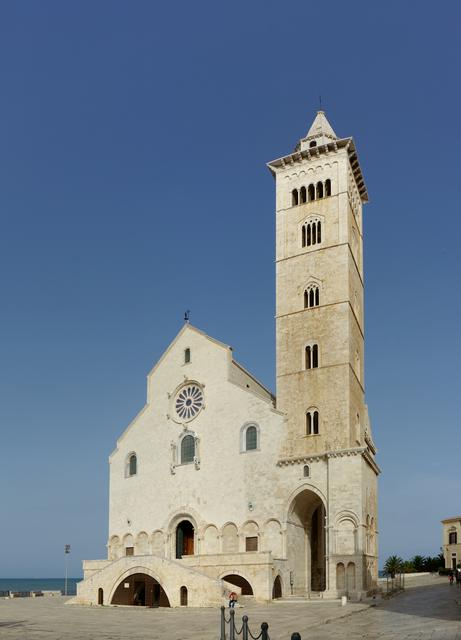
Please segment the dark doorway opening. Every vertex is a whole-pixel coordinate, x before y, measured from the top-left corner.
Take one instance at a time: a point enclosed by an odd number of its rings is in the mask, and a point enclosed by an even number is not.
[[[112,605],[144,606],[151,607],[169,607],[170,605],[167,595],[161,585],[152,577],[142,573],[138,573],[130,576],[121,581],[117,587],[111,601]]]
[[[246,579],[241,576],[234,574],[230,574],[222,578],[225,581],[237,586],[241,588],[241,595],[253,595],[253,590],[250,584]]]
[[[188,604],[188,594],[187,587],[183,586],[181,586],[180,591],[180,605],[183,606],[187,606]]]
[[[103,605],[103,590],[104,589],[100,588],[98,590],[98,605]]]
[[[185,555],[194,555],[194,528],[191,522],[183,519],[178,525],[176,531],[176,558],[179,559]]]
[[[281,579],[278,575],[275,579],[272,592],[272,598],[275,599],[282,598],[282,588]]]

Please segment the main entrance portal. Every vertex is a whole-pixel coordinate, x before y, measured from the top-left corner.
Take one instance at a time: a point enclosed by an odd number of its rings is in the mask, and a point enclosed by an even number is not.
[[[289,565],[291,569],[291,579],[294,594],[307,594],[312,591],[323,591],[326,587],[326,568],[325,551],[326,547],[325,528],[325,507],[321,499],[313,492],[306,489],[296,496],[290,507],[287,528],[287,543]]]
[[[111,604],[154,607],[169,607],[170,605],[167,595],[159,583],[152,577],[142,573],[136,573],[122,580],[118,586],[112,598]]]
[[[176,558],[179,559],[184,555],[194,555],[194,528],[191,522],[187,520],[183,520],[178,525],[176,531]]]

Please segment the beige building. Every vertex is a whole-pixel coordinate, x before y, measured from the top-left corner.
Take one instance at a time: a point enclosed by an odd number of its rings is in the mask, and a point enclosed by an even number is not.
[[[441,521],[443,526],[443,540],[442,544],[445,563],[445,567],[455,569],[459,564],[461,567],[461,516],[450,518]]]
[[[291,153],[268,164],[276,184],[276,331],[277,397],[234,360],[232,349],[186,323],[147,377],[147,402],[119,439],[110,459],[110,510],[107,560],[84,561],[84,577],[74,601],[86,603],[202,606],[222,604],[230,589],[261,601],[292,595],[308,598],[332,598],[346,594],[356,599],[375,587],[377,576],[377,476],[379,472],[364,393],[364,360],[362,207],[368,196],[352,138],[338,138],[320,110],[307,134]]]

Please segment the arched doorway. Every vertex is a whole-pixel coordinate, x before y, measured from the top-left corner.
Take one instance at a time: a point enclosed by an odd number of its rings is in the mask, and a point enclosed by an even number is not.
[[[191,522],[187,520],[183,520],[178,525],[176,531],[176,558],[179,559],[185,555],[194,555],[194,528]]]
[[[125,605],[155,607],[169,607],[170,605],[167,595],[160,584],[152,577],[142,573],[137,573],[124,578],[117,587],[112,598],[111,605]]]
[[[98,605],[103,605],[103,590],[104,589],[100,588],[98,590]]]
[[[250,584],[246,579],[239,575],[235,574],[230,574],[223,577],[222,580],[223,580],[241,588],[241,595],[253,595],[253,590]]]
[[[280,576],[276,576],[273,587],[272,594],[272,599],[275,599],[282,598],[282,585]]]
[[[294,594],[305,594],[311,591],[323,591],[326,587],[326,566],[325,553],[326,547],[325,524],[325,507],[320,497],[311,490],[305,489],[294,498],[289,509],[287,527],[287,544],[289,565],[292,573]]]

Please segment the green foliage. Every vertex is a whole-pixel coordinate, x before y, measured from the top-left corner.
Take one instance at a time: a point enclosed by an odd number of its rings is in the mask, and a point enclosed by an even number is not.
[[[384,565],[384,572],[392,578],[395,578],[395,575],[403,570],[403,560],[399,557],[395,555],[389,557],[386,561]]]
[[[384,572],[388,575],[394,578],[396,573],[403,572],[407,573],[420,572],[436,572],[443,568],[445,563],[443,554],[441,552],[438,556],[430,557],[432,556],[425,557],[420,555],[416,555],[409,560],[403,560],[397,556],[390,556],[386,561],[384,567]]]

